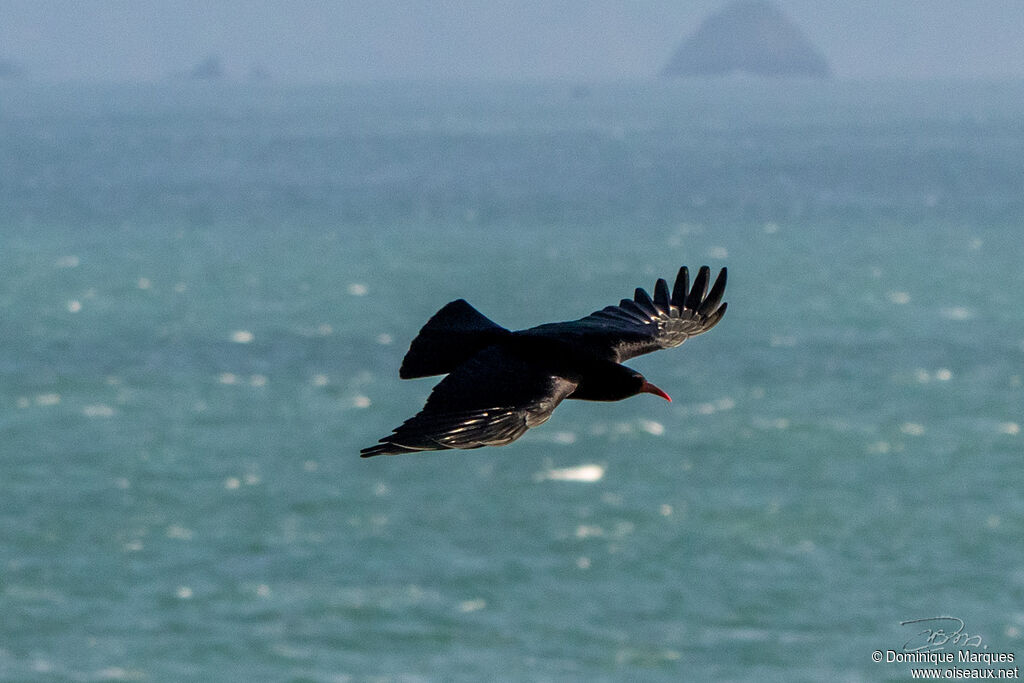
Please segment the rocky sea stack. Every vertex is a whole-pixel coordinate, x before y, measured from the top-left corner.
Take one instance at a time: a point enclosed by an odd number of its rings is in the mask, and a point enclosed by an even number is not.
[[[703,76],[718,76],[733,73],[744,73],[758,76],[828,78],[832,72],[824,56],[774,4],[761,0],[738,0],[705,20],[693,35],[679,47],[663,70],[663,75],[672,77]]]

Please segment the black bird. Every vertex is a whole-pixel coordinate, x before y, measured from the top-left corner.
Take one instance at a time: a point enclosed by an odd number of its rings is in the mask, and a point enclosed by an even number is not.
[[[665,392],[620,362],[651,351],[678,346],[689,338],[710,330],[724,315],[727,305],[721,302],[726,283],[726,268],[722,268],[709,292],[710,268],[701,266],[690,289],[688,269],[681,267],[671,293],[664,278],[657,281],[653,299],[643,288],[636,288],[633,300],[623,299],[618,306],[609,306],[576,321],[551,323],[513,332],[494,323],[461,298],[448,303],[429,320],[412,343],[398,374],[405,379],[447,374],[432,390],[423,409],[373,446],[361,450],[361,457],[450,449],[467,449],[508,444],[547,420],[563,398],[613,402],[646,392],[671,400]]]

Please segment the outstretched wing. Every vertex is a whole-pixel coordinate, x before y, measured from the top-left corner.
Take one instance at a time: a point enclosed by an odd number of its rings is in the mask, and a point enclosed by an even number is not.
[[[705,265],[700,268],[690,288],[688,269],[684,266],[679,271],[671,293],[665,280],[660,278],[656,283],[653,299],[643,288],[637,288],[633,299],[624,299],[616,306],[608,306],[576,321],[546,324],[526,330],[522,334],[564,339],[598,356],[619,362],[653,351],[678,346],[689,338],[710,330],[722,319],[728,305],[721,302],[727,279],[727,269],[722,268],[709,292],[710,269]]]
[[[516,356],[499,346],[491,346],[458,367],[435,386],[423,409],[374,446],[363,449],[360,456],[389,455],[429,450],[464,449],[504,445],[520,437],[530,428],[545,422],[559,403],[577,387],[575,383],[550,373],[537,364]]]

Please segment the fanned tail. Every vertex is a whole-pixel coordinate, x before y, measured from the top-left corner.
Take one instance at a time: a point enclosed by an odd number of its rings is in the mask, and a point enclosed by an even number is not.
[[[479,312],[463,299],[458,299],[447,304],[431,317],[411,344],[399,371],[399,377],[409,379],[449,373],[483,349],[511,334],[508,330],[495,323]]]

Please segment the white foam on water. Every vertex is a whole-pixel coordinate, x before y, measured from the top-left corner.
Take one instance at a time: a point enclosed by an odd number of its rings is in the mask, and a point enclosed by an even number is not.
[[[604,529],[597,525],[588,525],[580,524],[575,531],[575,537],[579,539],[584,539],[592,537],[600,537],[604,536]]]
[[[573,467],[550,469],[537,475],[537,480],[569,481],[591,483],[601,480],[605,473],[605,468],[597,464],[585,464]]]
[[[920,436],[924,434],[926,430],[923,424],[912,422],[904,422],[900,427],[901,432],[910,436]]]
[[[891,303],[899,305],[906,305],[911,301],[911,297],[908,292],[900,290],[896,290],[888,292],[887,297]]]
[[[763,429],[786,430],[790,427],[791,423],[789,419],[784,417],[771,418],[763,417],[754,417],[751,421],[752,425],[758,428]]]
[[[797,346],[797,338],[793,335],[772,335],[769,341],[770,346],[777,348],[789,348]]]
[[[656,436],[660,436],[665,433],[665,429],[664,425],[656,421],[642,418],[638,420],[639,428],[646,433]]]
[[[937,368],[934,372],[930,372],[926,369],[922,368],[917,368],[914,372],[915,379],[920,383],[927,383],[933,380],[942,382],[949,381],[953,378],[953,372],[947,368]]]
[[[571,445],[577,441],[577,437],[575,433],[571,431],[564,430],[553,433],[552,440],[556,443],[566,445]]]
[[[106,418],[113,417],[116,412],[114,408],[105,404],[96,404],[94,405],[88,405],[83,408],[82,412],[86,417],[97,418]]]
[[[973,318],[975,314],[973,310],[963,306],[955,306],[941,309],[940,313],[944,317],[950,320],[954,320],[961,321]]]
[[[468,613],[478,611],[487,607],[487,601],[481,598],[476,598],[478,599],[467,600],[460,602],[458,608],[461,613]]]

